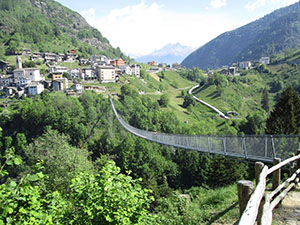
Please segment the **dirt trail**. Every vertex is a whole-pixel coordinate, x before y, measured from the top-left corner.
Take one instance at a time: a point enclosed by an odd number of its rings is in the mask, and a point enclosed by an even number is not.
[[[297,188],[289,193],[284,199],[281,206],[277,208],[273,211],[273,224],[278,225],[300,225],[300,185],[298,182]]]
[[[150,72],[148,72],[151,76],[159,82],[160,82],[160,79],[158,75],[154,73]]]

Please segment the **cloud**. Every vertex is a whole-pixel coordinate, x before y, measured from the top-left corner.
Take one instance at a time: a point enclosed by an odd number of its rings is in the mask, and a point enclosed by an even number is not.
[[[154,50],[162,47],[167,44],[180,42],[181,44],[193,47],[197,47],[204,44],[223,32],[233,29],[243,24],[241,20],[235,21],[221,14],[209,14],[205,9],[202,14],[178,13],[165,10],[164,6],[156,3],[147,4],[143,1],[135,5],[130,5],[123,8],[111,10],[108,15],[101,18],[96,17],[97,13],[93,14],[86,14],[85,18],[91,25],[99,29],[102,33],[110,42],[115,47],[119,46],[123,52],[138,55],[148,54]]]
[[[300,0],[271,0],[271,3],[274,4],[281,3],[283,5],[289,5],[297,2]]]
[[[251,10],[255,10],[257,8],[264,6],[266,4],[266,0],[257,0],[253,2],[248,2],[245,7],[246,9]]]
[[[264,0],[257,0],[253,2],[253,1],[247,3],[245,7],[246,8],[251,11],[252,11],[258,8],[262,7],[266,5],[275,6],[275,8],[278,8],[290,5],[291,4],[298,2],[298,0],[268,0],[270,1]]]
[[[228,0],[211,0],[210,5],[214,8],[220,8],[226,5],[227,4],[226,1]]]

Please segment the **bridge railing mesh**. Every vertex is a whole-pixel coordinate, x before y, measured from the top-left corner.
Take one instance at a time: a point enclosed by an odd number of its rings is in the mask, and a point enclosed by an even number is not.
[[[223,136],[201,135],[192,135],[172,134],[160,133],[142,130],[134,127],[125,122],[118,114],[113,103],[112,98],[110,98],[114,113],[122,126],[128,131],[135,135],[145,139],[151,141],[166,145],[187,149],[210,153],[223,155],[227,156],[243,158],[251,160],[257,160],[267,162],[272,162],[275,157],[280,158],[283,160],[289,158],[299,147],[299,135],[254,135],[232,136]]]

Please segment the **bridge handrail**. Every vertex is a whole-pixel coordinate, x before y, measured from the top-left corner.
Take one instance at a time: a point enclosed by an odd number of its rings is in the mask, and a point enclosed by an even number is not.
[[[298,149],[298,155],[285,160],[282,162],[270,168],[268,166],[264,166],[260,174],[258,183],[255,190],[251,196],[243,213],[239,221],[239,225],[255,225],[256,220],[260,220],[258,224],[265,225],[272,225],[272,211],[287,194],[296,184],[299,180],[298,176],[300,173],[300,153]],[[293,162],[297,160],[297,165],[298,169],[286,180],[274,190],[270,194],[265,193],[266,187],[266,182],[267,176],[274,172],[280,170],[284,166]],[[273,198],[279,193],[280,193],[274,200]],[[287,188],[284,187],[289,184]],[[262,201],[264,198],[264,204]],[[263,207],[260,207],[263,203]],[[262,216],[257,216],[260,214]],[[261,212],[258,211],[261,210]]]
[[[130,125],[120,117],[116,109],[111,94],[109,97],[113,111],[120,124],[129,132],[137,136],[150,141],[179,148],[190,150],[194,150],[206,153],[222,155],[230,157],[241,158],[252,161],[273,162],[274,157],[280,157],[284,159],[289,157],[289,153],[299,146],[300,142],[300,135],[196,135],[174,134],[162,133],[138,129]],[[281,146],[276,152],[274,142],[281,144],[287,145],[287,149],[283,152]]]

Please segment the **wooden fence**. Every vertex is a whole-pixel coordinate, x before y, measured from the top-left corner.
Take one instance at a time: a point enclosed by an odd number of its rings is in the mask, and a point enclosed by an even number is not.
[[[258,225],[272,225],[272,214],[273,210],[282,200],[293,187],[299,182],[300,164],[300,150],[298,150],[296,156],[287,159],[282,162],[279,158],[274,159],[274,166],[270,168],[262,163],[258,161],[255,166],[256,187],[254,191],[254,186],[252,182],[243,180],[238,182],[238,194],[240,211],[241,217],[239,221],[239,225],[254,225],[256,221]],[[290,175],[291,175],[288,179],[281,183],[280,179],[281,175],[281,171],[282,167],[290,164]],[[267,175],[272,174],[272,192],[266,192]]]

